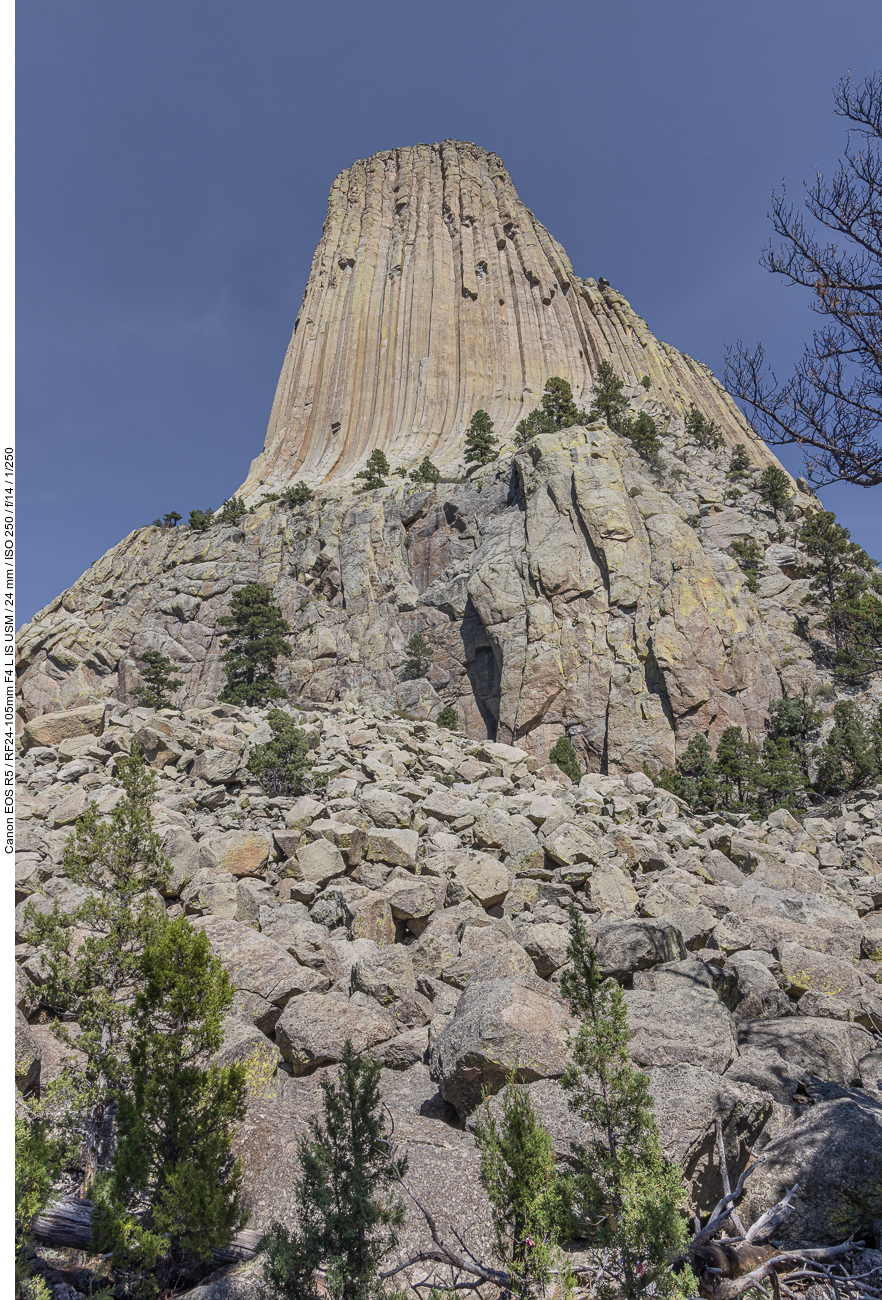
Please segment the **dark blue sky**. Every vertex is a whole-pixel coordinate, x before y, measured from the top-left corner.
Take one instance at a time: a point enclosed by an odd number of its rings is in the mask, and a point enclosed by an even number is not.
[[[471,0],[429,5],[398,0],[29,0],[18,9],[18,389],[19,621],[25,621],[131,529],[168,510],[217,505],[239,485],[262,443],[276,381],[323,222],[330,183],[339,170],[377,150],[449,137],[469,139],[501,154],[524,201],[566,247],[578,275],[605,275],[646,319],[654,333],[721,372],[726,342],[761,339],[783,372],[799,353],[813,323],[803,291],[786,288],[758,266],[771,190],[786,176],[794,198],[816,170],[832,173],[845,141],[844,124],[833,115],[831,89],[843,74],[875,71],[882,48],[882,7],[877,0],[711,0]],[[826,489],[824,501],[872,554],[882,552],[881,489]],[[798,454],[782,457],[798,473]]]

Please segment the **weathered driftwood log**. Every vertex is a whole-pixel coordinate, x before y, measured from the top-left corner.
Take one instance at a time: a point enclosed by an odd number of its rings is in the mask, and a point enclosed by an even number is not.
[[[92,1202],[83,1198],[68,1198],[53,1202],[33,1223],[32,1234],[36,1239],[57,1246],[64,1246],[85,1251],[90,1249]],[[213,1256],[215,1267],[251,1258],[256,1254],[259,1243],[263,1234],[250,1230],[244,1230],[231,1239],[227,1246],[214,1249]]]

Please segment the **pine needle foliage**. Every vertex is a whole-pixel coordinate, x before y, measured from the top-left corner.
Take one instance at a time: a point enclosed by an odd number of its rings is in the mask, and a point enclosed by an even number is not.
[[[498,439],[493,435],[494,423],[487,412],[479,408],[472,415],[465,438],[465,463],[480,466],[488,464],[497,458],[498,453],[495,449],[498,445]]]
[[[836,522],[834,512],[818,511],[810,514],[798,530],[797,539],[808,561],[803,570],[809,579],[808,593],[802,603],[821,609],[823,616],[818,626],[831,635],[834,648],[834,667],[847,679],[859,680],[882,669],[882,577],[874,560],[856,543],[851,541],[849,530]]]
[[[143,950],[165,922],[165,910],[154,893],[166,884],[171,866],[161,851],[161,840],[153,829],[150,807],[158,790],[157,780],[138,753],[119,760],[117,779],[124,796],[108,818],[102,818],[94,801],[79,820],[63,851],[64,874],[88,892],[84,901],[70,912],[39,915],[30,904],[25,912],[30,921],[29,942],[44,950],[46,967],[43,996],[49,1005],[66,1011],[78,1024],[81,1032],[74,1042],[62,1021],[52,1022],[57,1037],[82,1055],[80,1059],[67,1057],[59,1078],[49,1086],[49,1095],[63,1107],[85,1147],[85,1187],[89,1186],[108,1154],[109,1110],[130,1076],[125,1037],[130,1005],[142,978]]]
[[[134,693],[139,705],[150,708],[159,709],[166,707],[170,702],[171,694],[183,685],[183,679],[172,678],[173,665],[171,660],[157,651],[147,650],[137,660],[139,671],[144,685],[136,689]]]
[[[603,360],[599,365],[588,415],[589,419],[602,419],[618,435],[629,439],[637,452],[655,472],[660,472],[663,467],[660,457],[661,443],[655,422],[645,410],[632,417],[629,413],[629,402],[624,393],[624,382],[609,362]]]
[[[237,1121],[245,1115],[246,1084],[244,1064],[204,1065],[223,1042],[223,1016],[233,1003],[233,986],[219,959],[212,955],[206,934],[194,930],[186,917],[178,917],[159,930],[146,946],[141,965],[142,981],[134,1000],[128,1050],[131,1084],[118,1098],[117,1126],[118,1140],[111,1173],[98,1180],[93,1217],[93,1247],[127,1276],[129,1294],[163,1293],[180,1281],[187,1263],[210,1260],[212,1248],[224,1245],[248,1218],[241,1203],[241,1165],[231,1160],[230,1149]]]
[[[215,513],[213,508],[210,507],[205,510],[191,510],[189,514],[188,527],[193,531],[207,531],[215,521]]]
[[[569,1094],[569,1107],[585,1122],[591,1135],[584,1144],[573,1144],[575,1171],[568,1180],[568,1201],[593,1254],[605,1260],[597,1293],[604,1300],[618,1295],[633,1300],[650,1295],[669,1299],[693,1296],[698,1286],[689,1269],[673,1274],[667,1262],[683,1250],[688,1236],[683,1211],[686,1195],[680,1170],[664,1159],[647,1076],[630,1066],[628,1052],[629,1036],[623,992],[613,980],[604,979],[581,917],[571,908],[569,958],[573,967],[564,974],[560,988],[580,1026],[571,1047],[572,1058],[560,1083]]]
[[[513,1294],[526,1298],[543,1297],[561,1258],[557,1243],[567,1222],[562,1182],[557,1175],[552,1138],[535,1112],[527,1089],[516,1085],[512,1076],[503,1092],[498,1121],[487,1097],[477,1117],[476,1141],[480,1155],[480,1178],[491,1205],[498,1254],[510,1276]]]
[[[732,551],[740,567],[745,575],[745,586],[753,593],[758,592],[760,575],[764,566],[764,558],[762,549],[757,541],[751,537],[746,539],[738,539],[732,543]]]
[[[457,710],[451,705],[445,705],[439,712],[436,719],[437,724],[449,730],[458,730],[459,726]]]
[[[687,435],[691,437],[704,449],[717,450],[723,446],[723,439],[719,429],[715,422],[703,415],[694,404],[691,404],[685,420],[685,427]]]
[[[767,466],[760,478],[757,488],[760,499],[772,508],[777,520],[780,511],[785,510],[790,506],[792,495],[791,479],[786,471],[777,466]]]
[[[280,499],[287,504],[297,506],[309,503],[314,499],[314,492],[304,483],[300,482],[284,489],[280,495]]]
[[[833,707],[834,724],[823,744],[817,747],[815,752],[818,759],[817,786],[823,793],[843,793],[869,784],[882,774],[882,706],[878,707],[875,714],[865,714],[854,701],[840,700]]]
[[[317,1300],[322,1293],[314,1276],[318,1267],[325,1267],[327,1292],[335,1300],[377,1300],[384,1294],[378,1275],[380,1264],[394,1247],[396,1230],[404,1221],[404,1203],[390,1191],[397,1174],[390,1161],[379,1093],[380,1064],[360,1058],[347,1038],[337,1078],[322,1079],[323,1117],[312,1122],[309,1135],[301,1140],[297,1149],[302,1172],[294,1191],[300,1222],[292,1232],[275,1222],[265,1237],[265,1279],[278,1300]],[[396,1166],[402,1177],[406,1170],[406,1160]]]
[[[408,476],[412,482],[420,484],[435,485],[441,480],[441,472],[428,457],[424,457],[420,464],[415,470],[411,470]]]
[[[224,501],[221,510],[214,516],[214,522],[221,523],[235,523],[249,512],[243,498],[234,496]]]
[[[61,1138],[52,1135],[47,1120],[41,1116],[29,1113],[15,1115],[15,1185],[14,1208],[15,1236],[17,1260],[27,1247],[33,1221],[47,1204],[54,1184],[63,1169],[68,1153],[66,1144]]]
[[[408,658],[404,666],[404,675],[406,679],[416,679],[426,677],[434,651],[433,647],[419,632],[411,636],[407,644]]]
[[[366,491],[382,488],[386,486],[385,479],[391,472],[387,458],[380,448],[375,448],[371,453],[364,468],[354,476],[358,479],[362,479],[361,490]]]
[[[277,658],[289,656],[291,648],[286,638],[291,629],[269,588],[257,583],[249,583],[232,594],[230,613],[217,621],[229,631],[220,644],[226,652],[222,657],[227,673],[227,683],[219,698],[223,702],[232,704],[261,705],[272,699],[285,697],[285,692],[273,679]]]
[[[576,752],[571,740],[566,736],[560,736],[549,752],[549,761],[553,763],[576,784],[580,781],[582,773]]]
[[[729,468],[727,472],[730,478],[740,478],[752,470],[753,466],[748,456],[744,444],[738,443],[733,450],[730,460]]]
[[[327,784],[327,776],[313,777],[309,745],[306,733],[296,725],[290,715],[282,710],[270,710],[267,721],[273,735],[272,741],[253,746],[249,757],[248,770],[257,777],[267,792],[274,798],[306,793]]]

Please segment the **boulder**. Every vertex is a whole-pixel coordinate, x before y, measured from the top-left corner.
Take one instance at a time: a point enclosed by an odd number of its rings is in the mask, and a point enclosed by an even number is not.
[[[210,784],[227,784],[235,780],[241,763],[241,756],[237,750],[224,748],[209,748],[197,756],[193,763],[190,774],[191,778],[200,779]]]
[[[500,931],[490,927],[478,930],[467,930],[463,936],[460,959],[444,970],[443,981],[459,989],[463,989],[474,979],[495,979],[513,975],[534,973],[534,963],[521,945]]]
[[[32,1015],[39,1005],[41,1000],[41,994],[38,986],[29,976],[22,966],[15,962],[15,1003],[18,1010],[26,1017]]]
[[[302,906],[297,904],[285,904],[261,917],[261,933],[278,944],[301,964],[326,975],[332,982],[338,977],[339,969],[336,946],[330,942],[327,930],[308,919],[304,920]]]
[[[508,891],[509,877],[506,867],[488,854],[474,850],[464,850],[458,854],[447,893],[447,900],[450,905],[470,899],[484,909],[502,903]]]
[[[364,856],[370,861],[376,861],[411,870],[415,868],[419,846],[419,836],[416,831],[399,829],[395,830],[380,830],[372,829],[367,832],[364,848]]]
[[[415,973],[419,975],[424,975],[436,980],[443,980],[446,971],[455,966],[460,957],[460,944],[454,934],[448,934],[429,928],[410,946],[409,950]]]
[[[808,1076],[847,1087],[860,1082],[860,1061],[875,1045],[872,1035],[859,1026],[828,1019],[799,1016],[792,1016],[781,1019],[756,1021],[743,1025],[738,1032],[739,1058],[733,1067],[733,1073],[753,1084],[755,1078],[746,1076],[748,1062],[765,1060],[769,1069],[778,1069],[784,1078]]]
[[[426,1026],[406,1031],[370,1050],[370,1056],[386,1069],[397,1070],[408,1070],[413,1066],[424,1061],[428,1050],[429,1030]]]
[[[236,894],[237,899],[235,919],[257,930],[263,929],[260,916],[279,907],[274,887],[260,879],[247,877],[238,880]]]
[[[320,837],[298,849],[295,859],[288,863],[288,874],[294,878],[323,888],[333,879],[346,873],[346,864],[340,850],[326,838]]]
[[[228,872],[236,878],[262,874],[268,861],[270,845],[265,836],[254,833],[232,830],[223,834],[202,842],[200,847],[212,860],[211,865]]]
[[[778,1137],[764,1148],[765,1161],[749,1179],[741,1213],[747,1223],[774,1205],[797,1182],[800,1192],[793,1202],[793,1211],[775,1231],[775,1243],[785,1247],[809,1242],[820,1246],[837,1244],[851,1236],[872,1242],[882,1214],[882,1101],[855,1091],[846,1096],[813,1104]]]
[[[56,804],[51,814],[51,824],[55,829],[73,825],[85,812],[88,802],[87,792],[82,788],[77,786],[64,795]]]
[[[376,826],[388,829],[407,828],[411,825],[412,806],[410,800],[391,791],[387,787],[377,784],[368,784],[361,787],[358,798],[361,806]]]
[[[204,855],[200,846],[187,829],[179,826],[171,826],[165,832],[162,839],[161,850],[171,863],[171,875],[164,891],[167,897],[177,898],[202,867],[215,865],[208,855]]]
[[[670,922],[659,918],[634,918],[636,919],[602,921],[591,928],[589,936],[596,950],[602,974],[623,980],[638,970],[686,958],[686,950],[679,932]]]
[[[545,979],[567,962],[567,951],[569,940],[568,930],[563,926],[549,922],[536,922],[520,926],[516,932],[518,942],[532,960],[537,974]]]
[[[677,992],[667,989],[658,992],[635,988],[625,992],[628,1026],[631,1036],[629,1052],[633,1063],[643,1069],[674,1066],[682,1063],[701,1067],[721,1075],[735,1058],[737,1047],[735,1030],[731,1015],[713,990],[697,985]]]
[[[592,905],[601,911],[624,917],[635,912],[639,899],[638,895],[626,874],[617,867],[611,866],[602,866],[594,869],[588,884],[588,890]]]
[[[41,1055],[39,1046],[21,1010],[16,1006],[15,1021],[15,1086],[19,1093],[27,1094],[39,1083]]]
[[[316,819],[322,817],[325,813],[325,805],[307,794],[297,798],[290,809],[285,812],[284,819],[286,827],[293,830],[304,830]]]
[[[429,917],[442,906],[446,889],[445,883],[434,878],[422,876],[395,876],[385,884],[381,892],[388,902],[395,918],[413,923],[418,922],[427,923]],[[426,925],[418,926],[411,924],[407,928],[419,934]]]
[[[25,751],[38,746],[54,746],[71,737],[86,735],[99,735],[103,733],[104,724],[105,704],[86,705],[72,710],[44,714],[27,723],[22,731],[22,746]]]
[[[224,1022],[224,1036],[222,1045],[211,1059],[211,1064],[227,1066],[239,1062],[244,1066],[249,1098],[257,1100],[276,1096],[276,1079],[278,1067],[282,1059],[278,1046],[250,1021],[230,1015]]]
[[[187,915],[224,917],[234,921],[238,906],[238,881],[226,871],[216,868],[201,868],[181,891],[180,898]]]
[[[370,894],[366,897],[360,898],[349,903],[346,912],[346,922],[352,939],[368,939],[380,945],[390,945],[395,943],[395,922],[390,905],[385,898],[377,894]]]
[[[396,1036],[398,1029],[394,1018],[377,1005],[367,1006],[341,999],[327,999],[317,994],[307,994],[292,1000],[275,1025],[276,1041],[295,1075],[305,1075],[320,1066],[340,1061],[346,1038],[351,1040],[356,1051],[360,1053]]]
[[[430,1076],[438,1083],[443,1098],[455,1106],[461,1117],[465,1117],[480,1103],[483,1091],[498,1092],[512,1071],[520,1082],[561,1075],[568,1058],[568,1034],[576,1028],[563,1001],[533,973],[488,980],[472,980],[461,997],[452,1018],[431,1047]]]
[[[587,831],[571,822],[567,822],[558,827],[545,838],[544,847],[546,853],[554,862],[563,867],[572,866],[580,863],[597,864],[601,862],[601,852],[597,839]]]
[[[281,1012],[292,998],[328,988],[331,980],[308,967],[302,966],[279,945],[267,937],[236,921],[218,917],[205,917],[194,921],[194,927],[205,932],[213,952],[218,956],[231,978],[236,989],[232,1011],[235,1016],[250,1021],[265,1033],[271,1033]]]

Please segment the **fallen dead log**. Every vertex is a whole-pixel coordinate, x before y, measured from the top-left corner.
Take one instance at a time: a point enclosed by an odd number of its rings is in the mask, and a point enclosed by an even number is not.
[[[32,1234],[37,1240],[56,1246],[63,1246],[88,1252],[90,1248],[92,1201],[84,1198],[65,1198],[52,1203],[33,1223]],[[227,1245],[213,1250],[214,1267],[218,1267],[252,1258],[256,1253],[263,1234],[247,1229],[234,1236]]]

